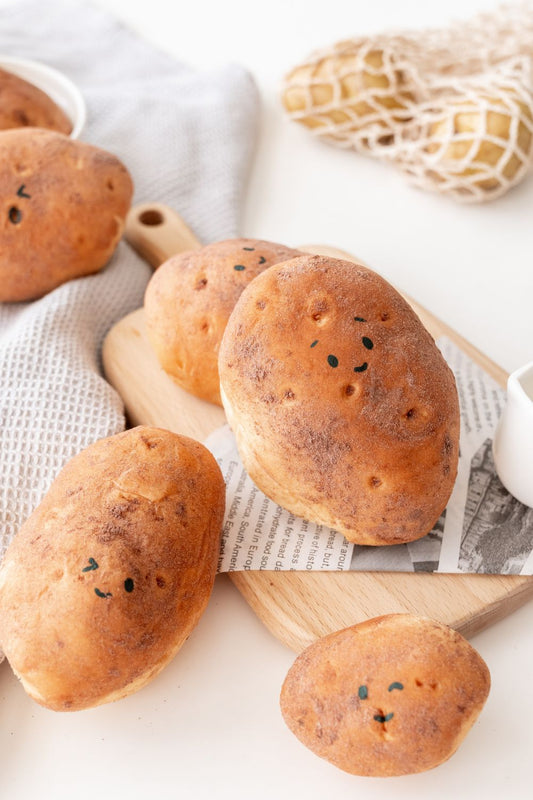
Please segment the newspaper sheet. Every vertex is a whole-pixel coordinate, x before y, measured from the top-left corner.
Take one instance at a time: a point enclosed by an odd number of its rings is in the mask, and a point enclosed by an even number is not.
[[[419,571],[449,573],[533,574],[533,509],[526,507],[508,493],[498,479],[492,456],[492,438],[505,402],[505,391],[477,364],[447,338],[443,337],[436,342],[455,375],[461,411],[460,453],[457,479],[447,507],[434,527],[426,536],[412,543],[381,547],[359,546],[349,542],[340,533],[297,517],[270,500],[253,484],[240,461],[234,437],[227,425],[210,435],[206,443],[217,459],[226,481],[227,503],[219,566],[219,572],[242,570],[310,570]]]

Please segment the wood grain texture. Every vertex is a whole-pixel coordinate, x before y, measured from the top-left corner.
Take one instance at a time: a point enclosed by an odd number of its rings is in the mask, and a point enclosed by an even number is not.
[[[292,649],[299,652],[318,637],[373,616],[394,612],[408,612],[430,616],[455,628],[466,636],[474,634],[513,611],[533,596],[533,578],[517,576],[461,575],[365,572],[340,573],[278,572],[233,572],[228,575],[255,612],[273,634]],[[176,386],[158,365],[145,334],[143,310],[139,309],[120,321],[109,333],[104,344],[103,358],[107,378],[123,398],[130,423],[158,425],[200,440],[225,421],[222,409],[192,396]],[[167,225],[172,226],[173,213],[158,205],[157,211],[164,216],[166,230],[163,244],[158,238],[158,226],[151,224],[145,232],[139,224],[139,209],[133,209],[127,228],[137,237],[135,245],[155,267],[163,257],[195,245],[191,234],[175,229],[169,234]],[[506,373],[446,325],[407,298],[433,336],[447,335],[501,384],[505,385]],[[353,259],[350,255],[331,247],[309,246],[301,249],[317,253]]]

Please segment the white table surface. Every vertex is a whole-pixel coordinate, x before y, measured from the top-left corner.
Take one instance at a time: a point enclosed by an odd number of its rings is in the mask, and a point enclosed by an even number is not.
[[[5,662],[0,669],[0,795],[7,800],[34,798],[206,798],[308,800],[352,798],[530,798],[533,706],[533,603],[529,604],[472,639],[492,671],[493,687],[484,711],[456,755],[438,769],[419,775],[384,780],[348,776],[311,754],[286,729],[278,708],[279,689],[295,655],[276,640],[261,624],[225,576],[218,577],[210,605],[196,630],[170,666],[144,690],[122,701],[85,712],[58,714],[41,708],[27,697]],[[97,0],[164,50],[202,69],[232,61],[246,66],[256,79],[263,100],[260,139],[249,183],[241,233],[291,244],[326,243],[351,251],[448,323],[510,372],[533,358],[533,175],[499,201],[471,207],[413,189],[392,169],[314,140],[306,130],[289,122],[280,109],[278,88],[283,74],[314,49],[354,34],[378,32],[387,28],[438,25],[494,6],[485,0],[450,0],[445,4],[409,0],[326,0],[269,0],[263,4],[234,0],[195,0],[190,4],[157,0]]]

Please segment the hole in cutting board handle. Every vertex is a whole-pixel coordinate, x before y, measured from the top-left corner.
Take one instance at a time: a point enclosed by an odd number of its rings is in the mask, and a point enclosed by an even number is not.
[[[202,245],[178,213],[164,204],[153,201],[132,207],[126,216],[124,235],[129,244],[152,266],[156,269],[169,258],[178,253],[193,249],[198,249]]]
[[[155,209],[149,209],[142,211],[138,217],[138,221],[142,224],[148,226],[157,226],[163,224],[165,220],[164,216],[159,210]]]

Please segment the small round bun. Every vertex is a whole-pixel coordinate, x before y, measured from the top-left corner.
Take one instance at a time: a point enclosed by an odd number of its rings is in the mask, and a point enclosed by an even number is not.
[[[288,727],[302,743],[318,755],[346,772],[362,776],[399,776],[432,769],[448,759],[456,750],[478,717],[490,691],[490,673],[483,659],[461,635],[444,625],[429,619],[406,614],[395,614],[375,618],[334,633],[315,642],[298,657],[289,671],[281,691],[281,710]]]
[[[31,83],[8,71],[0,68],[0,129],[31,127],[49,129],[68,135],[72,130],[72,123],[64,112],[47,94]]]
[[[318,256],[303,256],[270,268],[244,290],[231,316],[222,341],[219,360],[222,401],[244,465],[253,481],[267,496],[296,515],[340,531],[352,542],[370,545],[388,545],[414,540],[429,532],[446,505],[455,480],[458,459],[459,409],[454,378],[433,340],[411,308],[385,280],[370,270],[350,262]]]
[[[34,128],[23,128],[0,131],[0,213],[2,220],[0,227],[0,301],[7,302],[31,300],[40,297],[68,280],[97,272],[107,264],[121,238],[133,191],[132,180],[127,170],[117,157],[106,151],[55,132]]]
[[[147,288],[144,307],[148,338],[163,369],[181,386],[193,395],[217,404],[221,404],[217,361],[220,342],[229,317],[243,289],[258,275],[272,265],[296,256],[300,253],[282,245],[261,240],[240,238],[217,242],[195,251],[190,251],[174,256],[156,270]]]
[[[40,504],[10,544],[0,571],[0,643],[10,664],[31,698],[52,710],[78,710],[116,700],[142,688],[173,658],[201,617],[211,592],[217,567],[225,501],[225,486],[219,467],[210,452],[198,442],[158,428],[139,427],[95,443],[73,458],[63,469]]]

